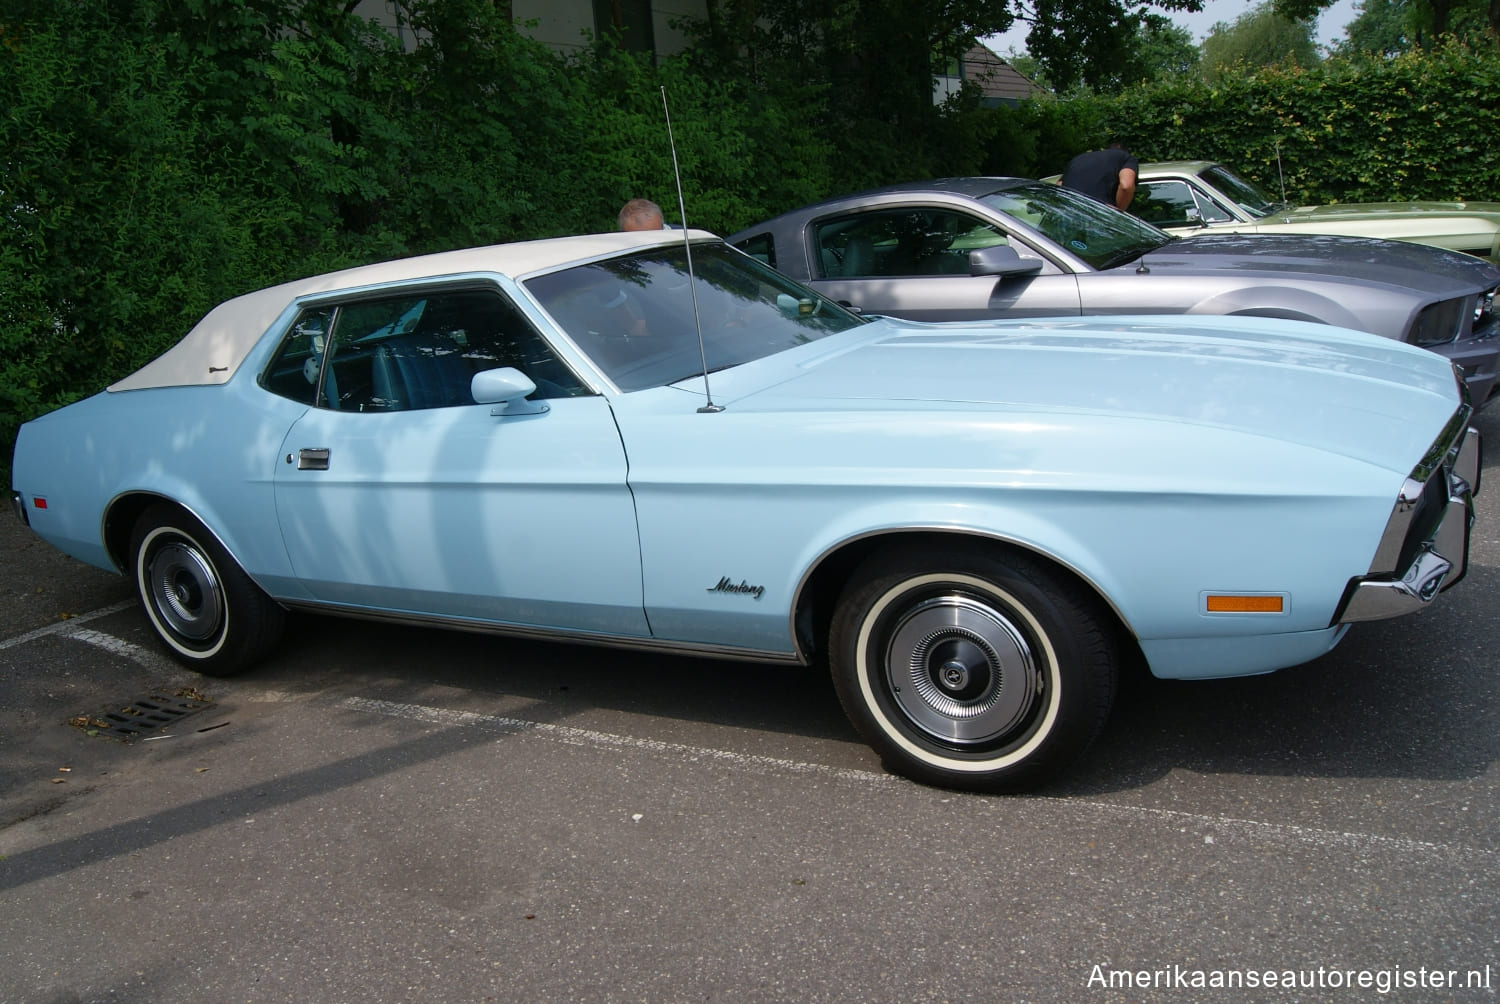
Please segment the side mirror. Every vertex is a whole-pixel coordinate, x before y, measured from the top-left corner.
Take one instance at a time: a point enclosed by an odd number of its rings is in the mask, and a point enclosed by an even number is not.
[[[785,317],[789,318],[808,317],[816,315],[821,304],[810,297],[806,298],[799,298],[786,294],[778,294],[776,300],[779,311]]]
[[[536,388],[535,382],[513,367],[502,367],[478,372],[471,377],[470,393],[476,403],[496,405],[491,411],[491,415],[519,415],[544,413],[550,409],[546,404],[525,400]]]
[[[1022,258],[1014,248],[1008,245],[997,245],[972,251],[969,256],[969,272],[971,276],[988,276],[1005,277],[1037,274],[1043,269],[1043,261],[1033,258]]]

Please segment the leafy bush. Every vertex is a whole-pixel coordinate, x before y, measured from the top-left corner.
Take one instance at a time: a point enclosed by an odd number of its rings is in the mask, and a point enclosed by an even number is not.
[[[1112,132],[1122,134],[1140,160],[1205,159],[1221,161],[1275,193],[1280,190],[1284,173],[1287,198],[1303,203],[1437,199],[1500,200],[1500,149],[1490,140],[1500,129],[1500,107],[1492,98],[1500,89],[1500,54],[1451,43],[1435,50],[1417,51],[1393,58],[1358,56],[1330,59],[1314,69],[1261,69],[1213,85],[1191,79],[1135,88],[1115,96],[1040,102],[1001,115],[1021,120],[1035,134],[1070,138],[1063,149],[1039,147],[1037,157],[1017,173],[1035,175],[1058,173],[1072,154],[1101,145]],[[1011,151],[992,148],[991,163],[1001,162]]]

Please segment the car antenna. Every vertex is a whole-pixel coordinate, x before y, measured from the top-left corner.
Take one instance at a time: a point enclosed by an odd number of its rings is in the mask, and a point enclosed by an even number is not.
[[[684,243],[695,326],[697,334],[706,398],[706,404],[697,409],[698,413],[716,413],[724,411],[724,407],[713,402],[709,382],[709,375],[696,293],[696,285],[680,170],[672,130],[665,86],[661,85],[661,91],[671,153],[684,237]]]

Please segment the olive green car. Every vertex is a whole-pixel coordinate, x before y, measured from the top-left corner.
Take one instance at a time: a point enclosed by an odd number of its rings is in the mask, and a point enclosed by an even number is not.
[[[1437,246],[1500,262],[1500,202],[1403,202],[1342,204],[1296,207],[1277,199],[1220,164],[1209,161],[1176,161],[1141,164],[1136,194],[1128,211],[1142,220],[1179,235],[1211,231],[1270,233],[1328,234],[1404,240]]]

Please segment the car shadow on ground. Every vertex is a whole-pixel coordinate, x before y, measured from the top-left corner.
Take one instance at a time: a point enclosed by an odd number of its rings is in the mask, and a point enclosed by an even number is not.
[[[1109,723],[1092,749],[1049,793],[1101,793],[1143,787],[1177,768],[1208,774],[1357,778],[1470,779],[1484,774],[1500,756],[1500,741],[1492,727],[1498,687],[1484,651],[1457,642],[1473,633],[1474,620],[1500,583],[1500,571],[1477,568],[1432,610],[1422,615],[1355,626],[1333,652],[1311,663],[1258,677],[1201,681],[1162,681],[1141,672],[1126,675]],[[307,683],[304,667],[319,666],[320,686],[331,683],[327,671],[383,700],[417,703],[459,700],[467,709],[521,707],[524,719],[559,724],[585,720],[597,712],[623,712],[657,720],[798,736],[863,746],[844,716],[826,673],[816,668],[711,660],[302,616],[295,619],[279,657],[253,673],[265,686],[294,691]]]

